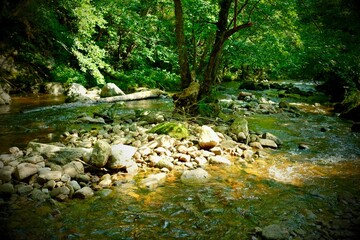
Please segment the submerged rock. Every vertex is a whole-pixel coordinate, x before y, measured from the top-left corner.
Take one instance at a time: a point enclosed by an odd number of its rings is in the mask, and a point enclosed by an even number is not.
[[[157,174],[152,174],[150,175],[146,178],[141,181],[141,185],[142,185],[149,189],[153,189],[164,182],[165,182],[166,177],[166,173],[159,173]]]
[[[210,176],[208,172],[205,170],[201,168],[199,168],[192,170],[188,170],[184,171],[181,177],[181,181],[186,184],[195,184],[204,183],[208,181]]]
[[[284,228],[276,224],[271,224],[273,225],[269,225],[263,228],[262,233],[262,237],[269,240],[282,240],[289,239],[289,232]]]

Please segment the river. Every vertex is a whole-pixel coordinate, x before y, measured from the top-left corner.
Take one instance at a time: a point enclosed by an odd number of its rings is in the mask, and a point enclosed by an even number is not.
[[[359,233],[360,219],[360,134],[351,132],[351,122],[337,117],[326,102],[313,102],[319,98],[287,99],[302,110],[300,115],[278,114],[254,114],[247,117],[250,129],[262,132],[268,131],[280,137],[285,143],[278,150],[267,150],[264,157],[251,164],[236,163],[229,167],[209,166],[207,169],[211,176],[210,181],[203,185],[190,186],[182,184],[177,173],[169,173],[166,183],[152,191],[138,187],[138,180],[148,173],[143,172],[134,179],[112,189],[114,191],[100,191],[90,200],[72,200],[64,202],[35,203],[21,198],[10,205],[1,203],[0,222],[1,226],[9,239],[252,239],[261,239],[258,234],[259,229],[274,224],[284,227],[288,232],[288,239],[355,239]],[[37,110],[37,107],[64,103],[62,98],[40,97],[29,96],[13,98],[13,104],[0,110],[1,152],[6,152],[10,146],[25,147],[27,142],[33,139],[43,142],[56,141],[61,133],[78,126],[70,122],[85,111],[95,112],[110,105],[100,105],[71,108]],[[135,109],[156,109],[160,111],[171,111],[172,102],[168,100],[144,100],[126,104],[118,114],[124,114]],[[275,101],[279,101],[271,92],[261,92]],[[309,147],[303,150],[299,149],[301,143]],[[238,91],[235,88],[227,94]]]

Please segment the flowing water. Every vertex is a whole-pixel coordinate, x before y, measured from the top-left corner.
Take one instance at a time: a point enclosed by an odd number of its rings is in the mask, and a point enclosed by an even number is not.
[[[233,159],[234,164],[230,167],[208,166],[211,177],[207,184],[187,186],[179,181],[179,173],[170,173],[165,184],[152,191],[138,188],[138,180],[149,174],[151,170],[142,172],[135,179],[113,188],[113,192],[101,191],[94,197],[88,200],[72,200],[64,203],[40,204],[19,199],[12,206],[2,205],[0,223],[11,239],[250,239],[250,233],[256,232],[256,228],[276,224],[286,227],[291,234],[291,239],[354,239],[360,224],[360,208],[359,204],[360,184],[360,135],[350,132],[351,122],[338,118],[329,112],[329,107],[306,100],[292,103],[302,110],[300,117],[287,114],[253,115],[248,117],[250,130],[261,132],[271,132],[285,141],[279,150],[266,150],[263,158],[258,159],[250,165]],[[46,109],[42,111],[24,111],[22,102],[20,107],[14,107],[1,113],[0,127],[2,134],[0,138],[2,153],[10,146],[25,146],[27,141],[37,137],[42,142],[53,141],[59,133],[77,126],[71,124],[71,120],[85,111],[95,112],[109,105],[102,105],[64,109]],[[172,102],[164,100],[146,100],[138,102],[129,102],[121,111],[121,115],[133,109],[151,108],[167,111],[172,108]],[[306,144],[309,148],[301,151],[298,144]]]

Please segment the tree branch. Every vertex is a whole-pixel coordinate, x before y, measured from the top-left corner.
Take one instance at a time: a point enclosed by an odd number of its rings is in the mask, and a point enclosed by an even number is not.
[[[224,36],[224,39],[227,40],[229,38],[235,33],[241,30],[242,29],[247,28],[252,26],[254,24],[251,22],[246,23],[241,25],[239,25],[227,31],[226,32]]]

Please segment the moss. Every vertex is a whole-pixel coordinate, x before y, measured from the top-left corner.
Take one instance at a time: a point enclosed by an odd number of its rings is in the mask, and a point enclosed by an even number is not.
[[[165,134],[177,139],[181,139],[180,140],[188,137],[189,136],[189,132],[188,130],[183,124],[175,122],[168,122],[166,123],[162,123],[157,125],[148,131],[150,133]]]
[[[354,90],[350,92],[346,95],[346,96],[343,102],[341,103],[348,109],[346,110],[350,110],[360,105],[360,91],[358,90]]]

